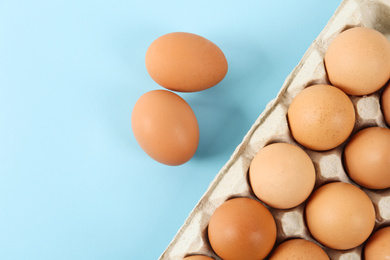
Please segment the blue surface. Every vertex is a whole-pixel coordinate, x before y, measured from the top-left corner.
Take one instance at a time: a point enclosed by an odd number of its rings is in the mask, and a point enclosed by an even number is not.
[[[0,259],[57,259],[156,259],[161,255],[211,182],[269,101],[275,97],[287,76],[297,64],[311,43],[321,31],[340,4],[341,0],[323,1],[318,0],[292,1],[117,1],[102,0],[66,1],[38,0],[34,1],[0,0]],[[182,166],[166,166],[153,161],[139,147],[132,133],[130,121],[133,106],[138,98],[147,91],[160,88],[147,74],[144,62],[145,52],[150,43],[163,34],[175,31],[192,32],[205,37],[217,44],[226,55],[229,65],[228,74],[220,84],[203,92],[180,94],[192,107],[198,119],[200,128],[200,144],[194,158]]]

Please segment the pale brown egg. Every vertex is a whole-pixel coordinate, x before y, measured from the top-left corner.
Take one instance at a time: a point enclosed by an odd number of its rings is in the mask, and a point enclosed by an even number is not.
[[[381,97],[381,106],[382,112],[384,116],[385,120],[389,126],[390,124],[390,84],[388,84],[384,90]]]
[[[310,232],[315,239],[322,244],[330,248],[341,250],[347,250],[358,246],[364,242],[370,235],[375,225],[375,210],[373,204],[368,196],[360,188],[348,183],[335,182],[323,185],[312,194],[305,208],[305,214],[307,226]]]
[[[361,96],[373,93],[383,87],[390,77],[390,43],[383,34],[371,28],[355,27],[341,32],[330,44],[325,54],[325,64],[327,73],[331,84],[339,88],[348,94]]]
[[[218,256],[225,260],[255,260],[264,259],[273,248],[276,238],[277,233],[275,221],[271,213],[264,205],[257,201],[249,198],[234,198],[225,202],[215,210],[209,221],[208,232],[209,240],[212,248]]]
[[[219,47],[209,40],[196,34],[184,32],[172,32],[164,35],[158,38],[151,44],[147,50],[145,60],[147,70],[152,79],[160,85],[170,90],[184,92],[192,92],[204,90],[212,87],[219,83],[226,75],[228,68],[228,64],[225,55]]]
[[[255,156],[250,164],[249,173],[250,184],[254,193],[261,201],[274,208],[285,209],[297,206],[307,199],[314,187],[316,175],[314,166],[309,156],[299,147],[295,145],[286,143],[273,143],[261,149]]]
[[[314,260],[312,259],[319,260],[329,260],[329,258],[325,251],[321,247],[314,243],[303,239],[292,239],[284,242],[278,246],[274,250],[268,260]]]
[[[382,228],[375,232],[368,240],[365,246],[364,250],[364,254],[365,260],[386,260],[390,259],[390,226],[389,226]]]
[[[390,187],[390,129],[379,127],[370,127],[359,131],[349,140],[344,150],[343,160],[345,169],[351,179],[360,185],[367,188],[374,189],[384,189]]]
[[[213,260],[215,259],[207,256],[201,255],[191,255],[193,256],[188,256],[182,259],[185,260]]]
[[[187,102],[178,95],[172,92],[164,90],[154,90],[146,93],[138,99],[133,109],[131,120],[132,127],[135,138],[143,150],[153,159],[161,163],[169,165],[179,165],[184,163],[191,159],[197,150],[199,139],[199,129],[197,120],[193,111]]]
[[[320,151],[327,150],[334,148],[341,144],[348,138],[352,131],[355,123],[355,111],[352,103],[348,96],[338,88],[328,85],[314,85],[306,88],[299,93],[292,101],[288,109],[287,115],[291,133],[296,141],[307,148]]]

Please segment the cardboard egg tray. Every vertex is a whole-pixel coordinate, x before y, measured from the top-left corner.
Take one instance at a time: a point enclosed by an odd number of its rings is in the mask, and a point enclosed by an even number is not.
[[[180,260],[187,255],[196,254],[203,254],[219,260],[220,259],[213,251],[208,241],[207,230],[208,222],[215,209],[228,199],[234,197],[248,197],[256,199],[250,187],[248,180],[248,171],[251,161],[258,151],[268,144],[274,142],[286,142],[298,145],[292,137],[290,133],[286,115],[289,105],[294,97],[304,88],[313,84],[330,84],[327,78],[323,60],[326,49],[332,40],[342,31],[348,28],[359,26],[372,28],[382,32],[390,41],[390,0],[344,0],[326,26],[309,48],[298,65],[286,79],[276,98],[270,102],[255,122],[227,162],[219,172],[174,238],[160,258],[160,260]],[[362,251],[364,244],[349,250],[339,251],[324,247],[314,240],[305,225],[305,219],[303,213],[306,202],[294,208],[286,210],[275,209],[268,207],[275,219],[277,226],[278,234],[275,246],[289,238],[302,238],[315,242],[325,250],[331,259],[347,260],[362,259]],[[342,157],[343,149],[348,140],[341,145],[331,150],[323,152],[313,151],[302,147],[311,158],[315,166],[317,175],[315,189],[327,182],[340,181],[355,184],[351,181],[343,168]],[[380,107],[380,96],[384,88],[375,93],[361,97],[350,97],[354,105],[356,113],[356,122],[352,135],[361,129],[370,126],[388,127],[385,122]],[[390,225],[390,189],[380,190],[371,190],[360,187],[371,199],[375,207],[376,215],[376,222],[374,231],[381,227]]]

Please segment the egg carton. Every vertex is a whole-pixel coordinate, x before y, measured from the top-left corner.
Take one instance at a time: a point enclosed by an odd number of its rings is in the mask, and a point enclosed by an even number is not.
[[[164,260],[180,260],[190,254],[203,254],[219,260],[220,259],[213,251],[209,243],[207,233],[208,222],[215,209],[228,199],[234,197],[246,197],[257,199],[251,190],[248,180],[248,170],[251,162],[257,152],[269,143],[278,142],[285,142],[297,145],[304,149],[311,158],[315,166],[317,176],[314,190],[326,183],[336,181],[350,183],[359,187],[370,197],[374,205],[376,213],[376,220],[374,231],[382,227],[390,224],[390,189],[380,190],[371,190],[363,188],[350,180],[343,167],[342,158],[343,149],[347,141],[332,150],[320,152],[307,149],[299,145],[293,138],[290,132],[286,116],[289,105],[294,97],[304,88],[313,84],[330,84],[326,74],[323,58],[329,44],[341,31],[353,27],[360,26],[372,28],[382,32],[390,41],[390,0],[344,0],[340,5],[328,23],[311,45],[299,63],[285,81],[276,98],[270,102],[252,126],[227,162],[215,177],[202,197],[159,259]],[[277,238],[275,246],[289,238],[303,238],[316,243],[324,249],[331,259],[348,260],[362,259],[363,244],[353,249],[340,251],[327,248],[318,243],[310,234],[305,224],[305,219],[303,214],[306,201],[295,208],[284,210],[268,207],[275,219],[277,227]],[[351,136],[359,130],[369,126],[387,127],[380,106],[381,89],[375,93],[361,97],[350,96],[356,110],[356,122]]]

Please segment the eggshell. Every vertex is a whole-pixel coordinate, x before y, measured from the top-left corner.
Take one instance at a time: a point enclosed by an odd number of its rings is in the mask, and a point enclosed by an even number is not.
[[[390,129],[379,127],[370,127],[359,131],[348,142],[344,150],[344,166],[350,178],[360,185],[372,189],[384,189],[390,187]]]
[[[352,102],[346,94],[336,87],[322,84],[310,86],[304,89],[293,99],[288,109],[287,115],[291,133],[296,141],[302,145],[310,149],[322,151],[331,149],[336,147],[342,143],[348,138],[352,131],[355,123],[355,111]]]
[[[249,170],[249,178],[252,189],[255,195],[262,201],[268,205],[275,208],[285,209],[294,207],[300,204],[308,198],[314,187],[316,175],[314,166],[309,156],[299,147],[295,145],[287,143],[273,143],[263,148],[256,154],[251,163]]]
[[[364,242],[370,235],[375,225],[375,210],[373,204],[368,196],[360,189],[352,184],[339,182],[336,182],[323,185],[312,194],[306,206],[305,213],[307,226],[310,232],[317,241],[330,248],[341,250],[347,250],[358,246]]]
[[[265,258],[273,248],[276,238],[276,224],[272,215],[267,208],[258,201],[248,198],[234,198],[225,202],[215,210],[209,221],[208,232],[209,240],[212,248],[218,256],[225,260],[256,260]]]
[[[386,260],[390,259],[390,226],[389,226],[382,228],[375,232],[368,240],[365,246],[364,250],[364,254],[365,260]]]
[[[384,90],[381,97],[381,109],[384,116],[385,120],[389,126],[390,124],[390,84],[388,84]]]
[[[137,101],[133,109],[131,120],[132,127],[135,138],[143,150],[153,159],[161,163],[169,165],[179,165],[184,163],[191,159],[196,152],[199,141],[199,129],[197,120],[193,111],[186,101],[178,95],[172,92],[164,90],[153,90],[142,95]]]
[[[147,70],[152,79],[162,86],[170,90],[184,92],[192,92],[204,90],[212,87],[219,83],[225,76],[228,68],[228,64],[225,55],[219,47],[209,40],[201,36],[195,34],[184,32],[173,32],[162,36],[158,38],[151,44],[147,50],[145,60]]]
[[[188,256],[183,259],[184,260],[213,260],[215,259],[207,256],[199,255],[194,255],[192,256]]]
[[[352,95],[366,95],[374,92],[383,87],[390,77],[390,44],[384,35],[374,29],[361,27],[354,27],[339,34],[330,44],[325,54],[324,60],[329,79],[331,83],[341,89],[346,93]]]
[[[314,243],[303,239],[292,239],[284,242],[278,246],[274,250],[268,260],[314,260],[312,259],[319,260],[329,260],[329,258],[325,251],[321,247]]]

